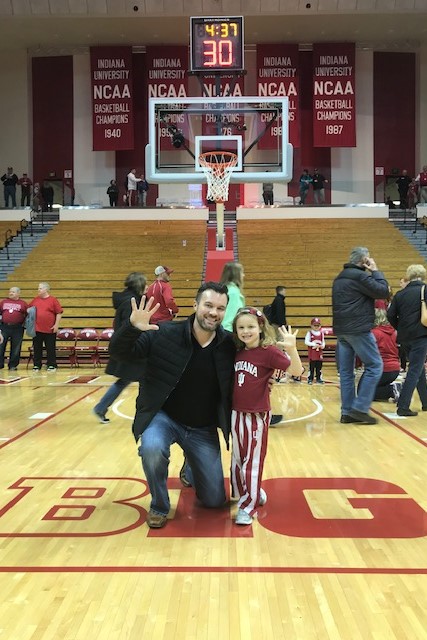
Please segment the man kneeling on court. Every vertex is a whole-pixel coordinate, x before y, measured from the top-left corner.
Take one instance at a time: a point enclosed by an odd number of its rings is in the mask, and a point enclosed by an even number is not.
[[[219,425],[228,444],[230,432],[232,378],[235,350],[232,334],[224,330],[221,326],[228,300],[227,286],[214,282],[206,282],[198,290],[194,304],[195,313],[183,322],[165,322],[160,325],[150,324],[151,317],[158,308],[151,298],[144,309],[145,300],[143,296],[140,307],[132,299],[132,312],[129,320],[114,334],[110,344],[111,355],[118,360],[145,359],[146,367],[136,406],[133,433],[139,445],[139,453],[152,498],[146,524],[151,528],[161,528],[166,524],[170,506],[167,484],[171,444],[176,443],[183,449],[188,465],[185,477],[195,489],[197,497],[205,507],[222,507],[226,498],[218,432]]]

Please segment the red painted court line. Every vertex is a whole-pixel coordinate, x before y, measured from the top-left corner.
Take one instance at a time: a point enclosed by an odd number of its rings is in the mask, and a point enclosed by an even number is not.
[[[414,440],[419,444],[420,444],[424,447],[427,447],[427,442],[423,440],[402,426],[393,419],[386,416],[382,413],[372,408],[372,412],[379,416],[396,428]]]
[[[20,566],[6,566],[0,568],[0,573],[259,573],[282,574],[355,574],[378,575],[427,575],[427,568],[395,568],[325,567],[226,567],[217,566],[209,567],[170,566],[166,567],[156,566],[133,566],[129,567],[123,566],[95,566],[91,567],[85,566],[59,567],[61,566],[44,567]]]
[[[376,409],[371,406],[371,411],[375,414],[383,419],[393,426],[398,429],[424,447],[427,447],[427,442],[423,440],[408,430],[403,427],[398,423],[393,420],[393,419],[386,416],[380,411]],[[338,389],[339,389],[339,385],[336,385]],[[331,382],[331,384],[337,384],[332,382]]]
[[[35,424],[22,432],[11,438],[6,442],[0,444],[0,449],[1,449],[15,442],[22,437],[26,435],[35,429],[43,425],[47,422],[56,417],[73,406],[80,402],[94,393],[99,390],[99,387],[95,387],[88,393],[84,395],[70,404],[55,412],[51,415],[40,422]]]

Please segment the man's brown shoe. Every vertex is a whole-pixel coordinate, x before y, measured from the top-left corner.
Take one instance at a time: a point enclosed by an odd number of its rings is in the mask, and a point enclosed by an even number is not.
[[[147,525],[151,528],[161,528],[165,526],[167,522],[167,516],[162,514],[157,513],[151,510],[150,510],[147,515],[146,521]]]
[[[187,464],[187,460],[184,456],[184,461],[179,473],[179,477],[181,482],[183,486],[187,488],[192,486],[190,482],[187,478],[185,474]]]

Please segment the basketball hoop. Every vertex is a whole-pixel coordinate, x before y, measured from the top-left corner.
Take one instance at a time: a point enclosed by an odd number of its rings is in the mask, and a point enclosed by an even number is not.
[[[226,202],[228,199],[228,191],[232,170],[237,165],[238,157],[235,153],[219,150],[217,151],[211,151],[200,154],[199,161],[201,167],[206,176],[208,185],[207,199],[216,202]]]

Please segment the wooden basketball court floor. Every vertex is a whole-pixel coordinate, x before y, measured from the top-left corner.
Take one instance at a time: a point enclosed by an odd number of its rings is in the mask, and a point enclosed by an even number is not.
[[[128,387],[110,411],[110,425],[100,425],[90,411],[112,380],[99,369],[60,369],[54,374],[27,372],[23,366],[16,374],[0,371],[0,445],[1,467],[0,541],[1,568],[0,637],[9,640],[139,640],[144,638],[190,640],[263,640],[427,639],[427,507],[426,488],[427,432],[426,413],[413,418],[396,417],[394,404],[375,403],[374,410],[380,421],[375,427],[339,424],[339,390],[333,365],[324,367],[327,384],[308,386],[306,382],[275,385],[272,398],[274,411],[284,413],[284,422],[271,429],[263,485],[269,498],[252,527],[237,527],[232,520],[235,503],[215,512],[197,507],[192,489],[180,486],[181,450],[173,448],[169,484],[173,507],[167,527],[150,531],[144,521],[150,500],[130,430],[137,385]],[[223,462],[228,485],[229,452],[223,449]],[[411,406],[420,410],[418,397]]]

